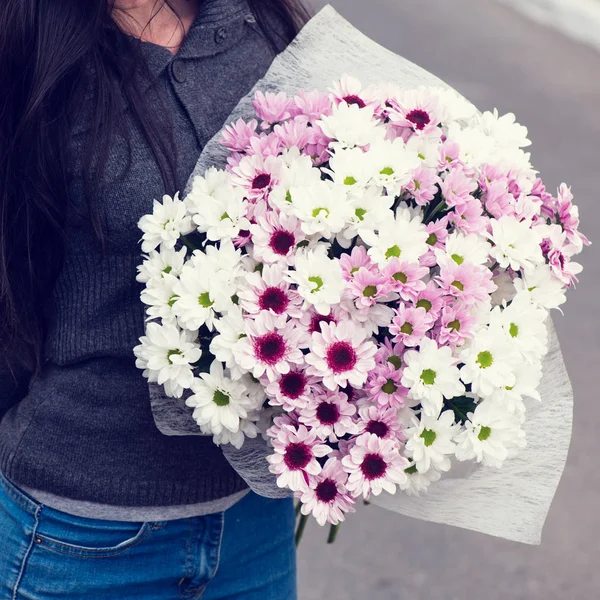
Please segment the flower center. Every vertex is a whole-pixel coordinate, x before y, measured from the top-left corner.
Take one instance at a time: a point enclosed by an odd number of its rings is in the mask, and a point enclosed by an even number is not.
[[[282,394],[291,399],[297,399],[304,393],[306,386],[306,378],[301,372],[291,372],[282,376],[279,384],[280,390]]]
[[[408,279],[407,275],[403,272],[397,272],[392,276],[395,281],[398,281],[402,283],[406,283]]]
[[[435,382],[436,377],[436,373],[434,370],[430,369],[426,369],[424,370],[423,370],[420,377],[424,384],[427,385],[433,385]]]
[[[451,257],[454,262],[459,265],[463,264],[464,262],[464,258],[457,254],[452,254]]]
[[[457,319],[448,324],[448,328],[455,331],[460,331],[461,325],[459,320]]]
[[[276,254],[284,256],[288,254],[289,250],[295,245],[295,238],[292,233],[284,230],[277,230],[272,234],[269,245],[272,251]]]
[[[230,402],[230,397],[226,394],[219,390],[215,390],[213,396],[213,401],[216,405],[220,407],[227,406]]]
[[[493,362],[493,358],[492,354],[488,351],[483,351],[478,354],[477,362],[482,369],[488,368],[492,366]]]
[[[390,395],[395,393],[398,389],[397,385],[395,383],[392,379],[387,379],[386,383],[381,388],[384,393]]]
[[[268,287],[261,295],[259,299],[259,306],[261,310],[271,310],[277,314],[282,314],[287,308],[289,303],[289,299],[286,293],[278,287]]]
[[[482,426],[480,432],[477,438],[481,441],[485,441],[490,437],[491,433],[491,428],[490,428],[486,426]]]
[[[511,336],[513,338],[518,336],[519,332],[519,328],[515,323],[511,323],[510,325],[509,332]]]
[[[405,323],[404,323],[400,329],[400,331],[404,334],[411,335],[413,332],[413,327],[411,323],[407,322]]]
[[[429,312],[432,308],[432,304],[429,300],[423,298],[423,299],[419,300],[416,305],[417,308],[424,308],[426,312]]]
[[[434,246],[437,242],[437,237],[434,233],[430,233],[426,241],[427,244],[431,246]]]
[[[317,276],[312,276],[314,277],[309,277],[308,280],[310,283],[314,284],[315,287],[311,290],[311,294],[312,293],[320,291],[324,284],[323,280],[321,277]]]
[[[436,439],[437,435],[435,431],[427,429],[424,429],[420,436],[424,441],[424,446],[428,447],[432,446]]]
[[[317,407],[316,414],[318,419],[322,424],[327,425],[333,425],[338,422],[339,418],[339,410],[337,406],[332,403],[323,402]]]
[[[286,449],[284,457],[284,461],[287,467],[291,470],[300,470],[306,467],[312,459],[312,453],[310,447],[303,443],[291,443]]]
[[[349,105],[356,105],[360,108],[364,108],[366,106],[364,102],[361,98],[356,95],[348,95],[343,98],[344,101]]]
[[[395,245],[389,248],[388,248],[385,254],[386,259],[389,259],[394,257],[399,258],[401,254],[401,250],[398,245]]]
[[[366,431],[375,435],[380,438],[384,438],[388,434],[389,430],[388,425],[381,421],[370,421],[366,427]]]
[[[198,298],[198,303],[204,308],[210,308],[213,304],[212,300],[211,300],[208,292],[203,292]]]
[[[335,322],[335,319],[330,315],[325,316],[318,314],[316,314],[312,317],[309,329],[311,333],[317,332],[321,333],[321,323],[327,323]]]
[[[427,124],[431,123],[431,118],[427,112],[419,109],[415,109],[406,115],[406,119],[415,125],[416,129],[423,130]]]
[[[391,355],[387,358],[387,362],[391,364],[395,367],[396,371],[400,369],[402,365],[402,361],[400,357],[397,355]]]
[[[256,176],[252,183],[252,189],[263,189],[270,185],[271,181],[271,177],[268,173],[264,173]]]
[[[461,282],[457,280],[454,280],[451,285],[461,291],[464,291],[464,284]]]
[[[347,342],[339,341],[334,343],[328,348],[326,358],[328,366],[334,373],[342,373],[353,369],[356,364],[357,360],[356,354],[354,348]]]
[[[286,346],[284,338],[278,333],[272,332],[257,338],[254,342],[254,349],[256,357],[261,361],[269,365],[273,365],[280,361],[284,356],[286,352]]]
[[[176,349],[172,349],[167,352],[167,359],[170,364],[173,364],[173,362],[171,358],[171,356],[176,355],[181,355],[182,353],[180,350]]]
[[[351,186],[356,184],[357,182],[357,181],[352,175],[345,177],[344,181],[344,185]]]
[[[319,501],[324,503],[328,503],[334,500],[338,494],[336,482],[330,479],[326,479],[317,485],[315,491],[316,496]]]
[[[386,473],[387,465],[381,456],[377,454],[366,454],[361,465],[361,470],[365,478],[369,480],[380,478]]]
[[[369,298],[370,298],[374,297],[377,293],[377,287],[373,285],[369,285],[364,288],[363,292],[363,296]]]

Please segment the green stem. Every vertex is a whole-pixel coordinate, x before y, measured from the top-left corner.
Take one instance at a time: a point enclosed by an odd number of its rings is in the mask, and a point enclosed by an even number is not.
[[[195,245],[184,236],[180,236],[181,241],[183,242],[185,246],[187,246],[190,250],[194,251],[194,250],[198,249]]]
[[[332,544],[335,542],[340,526],[339,524],[335,525],[331,525],[328,538],[327,541],[328,544]]]
[[[299,520],[298,525],[296,530],[295,541],[296,548],[298,548],[304,532],[306,525],[308,521],[308,516],[301,514]]]
[[[433,210],[428,216],[426,219],[426,223],[429,223],[433,221],[433,217],[437,215],[440,212],[446,209],[447,207],[445,201],[441,200],[440,202]]]

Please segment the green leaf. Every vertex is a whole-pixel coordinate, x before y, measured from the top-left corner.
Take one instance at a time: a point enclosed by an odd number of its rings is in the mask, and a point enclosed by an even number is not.
[[[446,401],[444,406],[454,411],[456,422],[464,424],[468,420],[467,413],[474,412],[477,405],[473,399],[466,396],[460,396]]]

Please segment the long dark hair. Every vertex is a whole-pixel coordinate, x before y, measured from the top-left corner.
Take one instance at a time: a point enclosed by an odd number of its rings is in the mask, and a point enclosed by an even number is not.
[[[171,157],[169,133],[160,129],[161,119],[153,118],[136,83],[142,61],[138,43],[121,31],[111,16],[114,0],[0,0],[0,370],[40,372],[45,331],[42,307],[60,271],[64,254],[64,234],[67,215],[67,164],[71,118],[77,101],[85,68],[91,67],[95,77],[95,108],[91,126],[90,145],[84,159],[84,188],[89,191],[97,184],[108,155],[112,132],[121,126],[118,105],[125,97],[158,163],[166,189],[173,189],[174,168]],[[282,25],[285,42],[291,40],[308,16],[300,0],[248,0],[258,21],[275,48],[281,48],[281,26],[278,34],[270,25],[275,17]],[[100,209],[86,192],[94,232],[104,247]],[[157,10],[170,0],[156,0]]]

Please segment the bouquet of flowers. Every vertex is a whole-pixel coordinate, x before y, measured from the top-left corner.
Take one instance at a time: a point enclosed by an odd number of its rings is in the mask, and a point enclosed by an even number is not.
[[[345,75],[326,92],[301,90],[294,96],[259,91],[254,98],[255,120],[239,120],[224,129],[222,141],[230,153],[226,170],[210,169],[195,179],[185,199],[165,197],[140,223],[144,259],[137,278],[146,284],[142,297],[148,316],[146,335],[134,351],[144,375],[176,399],[189,389],[186,401],[202,433],[212,435],[215,443],[242,446],[246,437],[264,436],[273,447],[268,460],[278,485],[294,491],[304,516],[312,513],[320,524],[339,525],[359,497],[366,500],[383,492],[419,495],[459,462],[473,461],[497,468],[525,446],[526,397],[537,399],[547,345],[547,311],[560,306],[582,267],[573,259],[589,241],[579,232],[578,210],[566,184],[551,196],[531,166],[526,129],[510,114],[482,113],[451,90],[432,87],[405,89],[389,83],[364,87],[357,79]]]

